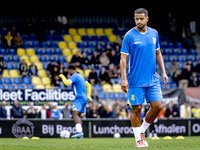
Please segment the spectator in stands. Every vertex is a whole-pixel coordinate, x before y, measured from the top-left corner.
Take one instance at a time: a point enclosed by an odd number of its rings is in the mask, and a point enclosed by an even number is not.
[[[68,19],[67,17],[69,27],[74,27],[75,25],[75,19],[73,15],[71,14],[69,14]]]
[[[109,81],[108,73],[106,72],[105,67],[102,67],[101,70],[99,77],[100,82],[102,85]]]
[[[110,57],[111,53],[111,49],[112,51],[110,44],[107,44],[105,50],[103,51],[105,51],[107,56]]]
[[[126,103],[128,102],[125,102],[125,108],[127,116],[127,120],[128,118],[130,121],[131,117],[131,114],[132,110],[131,106]]]
[[[59,22],[58,22],[57,18],[54,18],[52,23],[51,26],[51,34],[53,35],[57,34],[61,34],[62,24]]]
[[[122,107],[119,114],[119,119],[127,119],[127,116],[126,111],[124,107]]]
[[[97,84],[98,80],[97,74],[94,68],[92,68],[91,73],[90,71],[88,79],[89,83],[93,84],[91,85]]]
[[[111,53],[110,58],[109,56],[110,63],[116,65],[114,66],[118,66],[120,61],[120,56],[117,56],[115,50],[112,50]]]
[[[90,101],[88,104],[89,104],[89,107],[86,107],[86,118],[96,118],[97,117],[96,106],[93,105],[93,102]]]
[[[81,69],[83,68],[81,66],[82,60],[80,56],[79,57],[80,53],[78,50],[76,53],[77,54],[73,56],[71,60],[71,64],[73,64],[77,67]]]
[[[180,107],[180,117],[183,118],[191,118],[191,108],[186,100],[184,102]]]
[[[18,31],[17,30],[15,25],[12,27],[11,34],[14,38],[16,36]]]
[[[193,67],[192,60],[190,59],[188,60],[186,65],[190,65],[191,69],[192,72],[194,69],[194,65]]]
[[[179,81],[181,77],[180,72],[179,68],[178,70],[177,68],[173,74],[172,78],[175,83],[176,83],[177,87],[179,86]]]
[[[110,61],[107,55],[106,54],[105,50],[100,57],[99,60],[101,64],[103,67],[107,67],[109,65]]]
[[[199,118],[200,118],[200,112],[199,103],[194,103],[194,107],[191,109],[192,115],[192,117]]]
[[[115,69],[113,64],[111,64],[109,65],[108,76],[112,85],[115,84],[120,84],[120,78],[119,80],[120,76],[119,74],[118,74],[116,69]]]
[[[60,113],[61,113],[60,109],[57,108],[57,104],[58,103],[54,102],[52,104],[53,109],[52,107],[51,112],[51,118],[55,119],[59,119],[60,117]]]
[[[179,88],[189,87],[188,86],[190,78],[191,70],[191,66],[190,65],[186,65],[183,70],[181,74],[181,77],[179,83]]]
[[[2,75],[4,71],[5,68],[6,70],[6,65],[4,59],[3,61],[3,57],[0,57],[0,75]]]
[[[122,34],[117,38],[116,43],[117,43],[121,46],[122,46],[123,38],[124,40],[124,35]]]
[[[99,56],[101,55],[103,51],[100,44],[98,44],[95,51],[96,51]]]
[[[25,114],[27,118],[37,118],[37,109],[34,109],[34,103],[32,102],[29,103],[29,107],[25,112]]]
[[[31,77],[38,76],[38,71],[37,66],[33,63],[35,62],[31,62],[31,65],[29,67],[29,76]]]
[[[196,49],[196,47],[193,37],[192,37],[190,32],[188,32],[186,37],[183,42],[183,46],[187,49],[188,53],[189,55],[190,53],[190,48],[195,49]]]
[[[5,43],[4,41],[5,47],[6,48],[12,48],[12,44],[13,36],[11,35],[11,31],[8,31],[7,35],[3,38],[5,38]]]
[[[100,107],[98,109],[98,118],[107,118],[108,117],[107,112],[107,108],[105,104],[105,101],[103,100],[102,99]]]
[[[47,112],[48,118],[51,118],[51,109],[53,108],[52,103],[53,105],[53,102],[49,102],[49,109],[48,107]]]
[[[198,87],[200,85],[200,81],[199,77],[196,72],[193,71],[190,77],[189,83],[188,87]]]
[[[108,118],[117,118],[117,114],[116,113],[113,109],[112,106],[108,106],[107,108],[107,112]]]
[[[169,66],[168,70],[171,76],[172,75],[173,75],[174,72],[178,69],[179,69],[178,65],[176,64],[176,60],[173,60],[171,64]]]
[[[195,68],[194,70],[198,73],[199,73],[200,76],[200,60],[199,58],[198,63]]]
[[[55,65],[53,60],[48,64],[47,68],[47,72],[48,76],[50,73],[52,76]]]
[[[67,17],[62,13],[63,14],[59,15],[57,21],[58,19],[58,23],[59,22],[64,26],[62,27],[66,27],[66,26],[68,22],[67,21]]]
[[[23,118],[24,116],[23,110],[21,106],[19,104],[18,100],[14,100],[14,104],[11,110],[10,114],[10,118],[13,118],[11,117],[16,118]]]
[[[2,104],[0,107],[0,118],[7,118],[7,112],[5,108],[6,104],[6,100],[5,102],[3,99]]]
[[[116,55],[120,57],[120,47],[117,43],[115,46],[115,49]]]
[[[59,63],[59,68],[58,66],[59,70],[59,73],[62,74],[63,74],[64,67],[63,63]]]
[[[69,107],[67,101],[64,105],[64,107],[61,111],[61,112],[63,115],[63,119],[67,119],[71,118],[71,109],[69,108],[70,106]]]
[[[15,47],[19,48],[18,47],[24,48],[22,38],[20,35],[20,32],[17,32],[15,37],[14,38],[14,43]]]
[[[176,22],[176,18],[175,17],[173,18],[172,19],[169,24],[170,26],[169,30],[170,28],[169,36],[169,41],[173,43],[175,47],[175,42],[177,34],[176,36],[177,32],[177,30],[176,26],[177,26]]]
[[[99,59],[98,53],[95,51],[94,50],[93,55],[90,62],[91,66],[91,67],[95,67],[95,68],[99,67],[100,62]]]
[[[49,118],[48,117],[47,109],[46,108],[46,104],[44,104],[46,103],[42,104],[42,108],[40,109],[38,114],[38,118],[45,119]]]
[[[82,58],[81,64],[84,71],[88,65],[89,67],[89,58],[88,60],[86,52],[83,52],[82,56],[81,60]]]
[[[167,106],[166,113],[166,117],[170,119],[174,118],[175,117],[179,117],[180,115],[179,116],[179,111],[178,107],[175,106],[177,105],[174,105],[173,101],[170,101]]]
[[[119,118],[119,116],[121,108],[121,101],[119,100],[115,100],[115,103],[112,107],[113,109],[116,113]]]
[[[25,61],[25,60],[24,58],[20,64],[19,70],[21,75],[22,75],[22,79],[23,78],[28,76],[28,67]]]
[[[68,80],[69,76],[68,71],[66,67],[63,68],[63,73],[62,73]]]
[[[52,80],[51,85],[55,88],[64,88],[65,87],[62,81],[59,76],[60,75],[55,75]]]
[[[57,66],[55,66],[51,75],[52,79],[52,81],[57,74],[59,77],[59,71]]]

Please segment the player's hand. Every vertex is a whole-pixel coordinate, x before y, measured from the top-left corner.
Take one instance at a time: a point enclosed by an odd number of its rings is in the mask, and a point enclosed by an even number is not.
[[[88,102],[89,101],[93,102],[93,100],[90,95],[88,98]]]
[[[128,92],[128,86],[129,88],[128,81],[126,80],[122,80],[121,86],[122,90],[126,93]]]
[[[164,84],[164,86],[168,84],[168,78],[165,72],[162,76]]]

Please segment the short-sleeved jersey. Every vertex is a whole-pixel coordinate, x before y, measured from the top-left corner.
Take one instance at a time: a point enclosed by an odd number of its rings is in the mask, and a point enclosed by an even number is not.
[[[72,82],[72,89],[75,96],[76,97],[75,100],[85,101],[86,102],[88,101],[87,94],[86,83],[85,85],[86,80],[78,73],[74,73],[74,74],[70,76],[69,80],[73,81]]]
[[[159,81],[156,72],[156,50],[160,49],[158,32],[154,29],[147,27],[147,29],[146,33],[142,33],[138,32],[135,28],[133,28],[126,33],[123,40],[121,51],[121,53],[128,55],[127,70],[127,76],[129,87],[147,87],[152,86],[158,83],[159,83]]]

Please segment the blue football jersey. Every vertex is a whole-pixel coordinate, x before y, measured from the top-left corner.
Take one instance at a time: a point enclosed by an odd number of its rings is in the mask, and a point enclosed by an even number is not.
[[[121,53],[128,55],[127,70],[127,76],[129,87],[147,87],[152,86],[158,83],[160,83],[159,82],[156,71],[156,50],[160,49],[158,32],[154,29],[147,27],[147,29],[146,33],[142,33],[138,32],[135,28],[133,28],[126,33],[123,40],[121,51]]]
[[[75,100],[86,101],[88,101],[87,94],[86,83],[85,85],[86,79],[85,81],[84,77],[83,77],[78,73],[74,73],[76,74],[71,75],[69,79],[70,80],[72,81],[72,89],[75,96],[76,97]]]

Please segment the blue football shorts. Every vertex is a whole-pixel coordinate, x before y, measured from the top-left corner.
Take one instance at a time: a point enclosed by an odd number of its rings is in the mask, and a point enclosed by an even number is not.
[[[140,105],[144,103],[146,98],[146,102],[148,103],[152,101],[163,101],[163,99],[161,91],[160,84],[155,84],[155,85],[148,87],[139,87],[129,88],[128,91],[127,100],[127,104],[132,105]]]
[[[76,111],[82,113],[84,113],[84,110],[87,103],[85,100],[75,99],[73,104],[72,107],[72,111]]]

